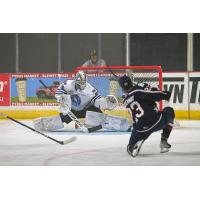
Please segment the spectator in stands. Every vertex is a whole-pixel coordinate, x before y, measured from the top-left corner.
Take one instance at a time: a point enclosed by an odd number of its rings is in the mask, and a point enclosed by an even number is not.
[[[94,66],[92,67],[99,66],[106,66],[106,64],[105,60],[101,59],[98,59],[97,53],[96,50],[92,50],[90,53],[89,58],[90,59],[86,61],[82,66]]]

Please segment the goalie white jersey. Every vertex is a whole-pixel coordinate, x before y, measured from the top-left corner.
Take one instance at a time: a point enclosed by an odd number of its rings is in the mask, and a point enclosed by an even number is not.
[[[83,90],[77,89],[76,89],[74,80],[67,80],[58,87],[55,97],[58,99],[60,98],[62,94],[70,95],[71,99],[71,109],[78,111],[80,111],[84,109],[88,106],[94,105],[96,107],[100,107],[99,102],[98,104],[98,99],[101,99],[101,96],[96,89],[87,82],[86,81],[86,86]]]

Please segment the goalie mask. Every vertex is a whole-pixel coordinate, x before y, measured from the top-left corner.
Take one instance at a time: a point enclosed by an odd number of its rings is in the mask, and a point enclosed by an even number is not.
[[[81,90],[85,89],[86,85],[87,77],[85,73],[83,72],[85,71],[78,71],[74,79],[75,81],[75,86],[78,91],[78,89]]]

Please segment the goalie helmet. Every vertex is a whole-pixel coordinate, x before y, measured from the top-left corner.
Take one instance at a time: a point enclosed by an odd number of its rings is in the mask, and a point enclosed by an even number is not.
[[[74,81],[75,79],[75,85],[76,89],[80,89],[81,90],[85,89],[86,85],[87,77],[85,73],[83,72],[85,71],[78,71],[76,75],[75,76]]]
[[[121,77],[120,77],[118,81],[120,86],[124,92],[128,92],[132,89],[133,85],[133,84],[130,77],[126,75],[125,75]]]

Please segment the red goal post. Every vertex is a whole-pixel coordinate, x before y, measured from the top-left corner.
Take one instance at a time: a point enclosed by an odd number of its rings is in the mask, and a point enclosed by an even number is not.
[[[74,70],[74,74],[78,73],[77,72],[77,71],[82,70],[86,73],[88,78],[88,82],[92,85],[99,91],[102,96],[105,96],[111,94],[116,96],[120,102],[121,99],[123,94],[115,76],[114,77],[113,73],[117,76],[122,76],[126,74],[127,75],[131,78],[133,82],[137,84],[146,82],[147,83],[152,87],[156,87],[162,90],[162,70],[161,66],[98,66],[94,67],[92,66],[90,67],[78,67]],[[122,106],[118,106],[115,110],[111,111],[111,114],[115,114],[121,116],[129,116],[126,112],[124,107]],[[162,101],[159,105],[160,109],[162,109]]]

